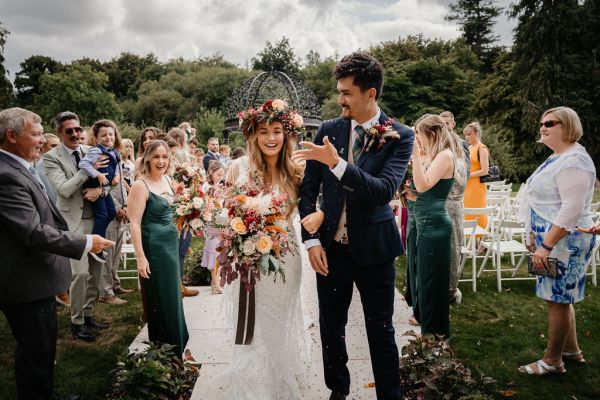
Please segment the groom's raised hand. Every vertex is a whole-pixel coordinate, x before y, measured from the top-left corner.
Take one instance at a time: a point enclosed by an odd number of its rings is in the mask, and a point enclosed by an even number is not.
[[[328,276],[328,270],[327,257],[325,252],[321,244],[308,248],[309,260],[314,271],[324,276]]]
[[[323,139],[323,145],[317,145],[311,142],[301,141],[299,144],[305,148],[293,152],[292,159],[298,161],[314,160],[322,163],[326,165],[332,170],[339,162],[340,158],[336,149],[330,142],[326,135]]]

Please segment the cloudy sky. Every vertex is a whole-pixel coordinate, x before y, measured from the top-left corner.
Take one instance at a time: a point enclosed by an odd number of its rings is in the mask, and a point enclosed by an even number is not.
[[[162,61],[177,57],[189,59],[220,53],[227,59],[243,66],[265,46],[266,41],[276,42],[284,36],[288,37],[297,55],[303,57],[311,50],[316,50],[323,56],[340,55],[384,41],[396,39],[400,36],[422,33],[425,37],[449,39],[460,35],[456,25],[443,21],[452,0],[172,0],[62,0],[58,1],[36,0],[1,0],[0,5],[0,20],[11,33],[5,47],[6,66],[12,77],[20,68],[18,64],[31,55],[45,55],[64,62],[84,57],[96,58],[104,62],[126,50],[141,55],[152,52]],[[511,43],[514,21],[501,16],[495,28],[502,44]],[[499,5],[506,5],[511,0],[496,0]]]

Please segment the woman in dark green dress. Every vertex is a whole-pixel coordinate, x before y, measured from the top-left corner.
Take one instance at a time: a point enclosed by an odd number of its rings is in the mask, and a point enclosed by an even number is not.
[[[409,264],[413,263],[410,273],[414,275],[411,280],[413,299],[413,309],[415,318],[421,325],[422,334],[428,333],[442,335],[447,338],[450,336],[448,287],[450,283],[450,275],[452,224],[445,203],[455,179],[466,179],[460,175],[463,169],[456,167],[462,158],[462,149],[454,137],[450,135],[441,117],[429,114],[422,117],[416,124],[416,140],[413,149],[413,180],[417,195],[412,207],[415,230],[412,243],[408,248]]]
[[[136,254],[137,266],[140,278],[144,308],[150,341],[156,341],[176,346],[175,351],[181,357],[189,338],[183,309],[181,289],[181,278],[179,268],[178,233],[174,224],[170,206],[173,194],[167,174],[170,166],[169,149],[165,141],[155,140],[147,145],[140,164],[138,180],[132,185],[128,201],[131,235]],[[191,355],[186,350],[186,360],[193,361]]]

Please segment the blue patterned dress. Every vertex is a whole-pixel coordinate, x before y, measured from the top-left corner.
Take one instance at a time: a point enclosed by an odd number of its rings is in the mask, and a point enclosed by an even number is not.
[[[556,243],[550,255],[558,259],[558,278],[542,277],[537,277],[536,294],[539,298],[561,304],[572,304],[583,300],[584,296],[586,265],[587,267],[595,241],[595,236],[568,229],[568,234]],[[530,222],[531,232],[535,239],[536,248],[540,246],[553,224],[549,219],[557,213],[560,204],[551,204],[552,198],[556,198],[558,191],[554,178],[563,168],[580,168],[588,171],[593,165],[587,153],[583,154],[581,146],[577,145],[574,151],[564,155],[549,157],[532,175],[527,182],[529,192],[534,200],[533,204],[526,203],[526,208],[529,213],[528,218]],[[590,225],[588,210],[591,200],[591,196],[588,192],[586,207],[579,222],[580,226],[586,226]],[[545,218],[540,215],[541,211],[551,217]],[[593,184],[594,178],[591,182],[591,189],[593,192]],[[540,211],[536,212],[536,208]]]

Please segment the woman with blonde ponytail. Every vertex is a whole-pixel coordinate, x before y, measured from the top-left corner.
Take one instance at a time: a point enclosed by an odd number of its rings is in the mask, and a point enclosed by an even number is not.
[[[415,127],[416,139],[413,149],[413,181],[416,192],[411,196],[414,203],[413,210],[416,229],[416,240],[414,246],[409,246],[409,258],[414,265],[408,265],[413,275],[412,295],[414,317],[421,326],[422,334],[429,333],[440,335],[446,338],[450,337],[448,289],[450,285],[451,243],[453,226],[446,208],[446,200],[455,181],[465,182],[464,153],[458,141],[448,130],[442,118],[437,115],[427,114],[418,120]]]

